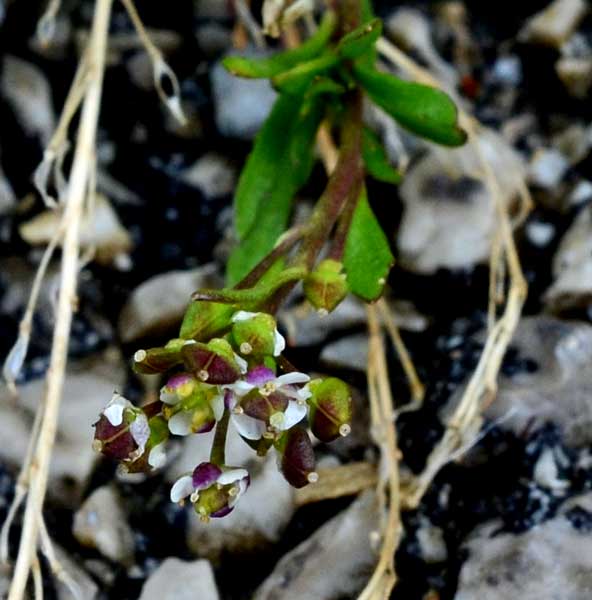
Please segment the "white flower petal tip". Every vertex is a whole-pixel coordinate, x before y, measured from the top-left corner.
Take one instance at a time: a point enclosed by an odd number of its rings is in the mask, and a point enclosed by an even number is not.
[[[137,414],[135,419],[130,426],[130,432],[134,440],[138,446],[138,449],[142,454],[150,436],[150,428],[146,416],[143,414]]]
[[[285,338],[281,335],[276,328],[274,331],[274,349],[273,356],[279,356],[283,352],[286,346]]]
[[[191,434],[192,416],[192,412],[182,411],[175,414],[169,419],[168,424],[169,430],[172,434],[181,436],[185,436]]]
[[[152,468],[156,469],[160,468],[165,465],[166,461],[166,454],[165,450],[166,444],[165,442],[161,442],[152,448],[149,454],[148,459],[148,463]]]
[[[260,440],[266,430],[266,427],[264,422],[243,414],[232,414],[232,421],[238,433],[244,438],[252,440]]]
[[[176,481],[172,487],[170,493],[170,498],[172,502],[177,503],[184,499],[192,494],[194,490],[192,478],[189,474],[185,476],[183,476]]]
[[[106,408],[104,409],[103,413],[112,426],[118,426],[122,424],[123,420],[123,413],[125,408],[132,406],[129,401],[118,393],[115,392]]]
[[[235,313],[234,314],[231,319],[232,322],[239,322],[249,320],[254,317],[262,313],[260,313],[244,311],[239,311]]]
[[[284,419],[282,425],[278,428],[281,430],[287,430],[289,429],[298,423],[306,416],[307,412],[307,406],[296,401],[290,401],[284,413]]]
[[[220,421],[223,415],[225,406],[224,403],[224,394],[217,394],[211,401],[211,405],[214,416],[216,422]]]
[[[234,358],[238,366],[241,373],[242,374],[246,374],[248,369],[248,365],[247,361],[240,356],[238,354],[234,353]]]
[[[247,470],[242,468],[237,468],[225,471],[218,477],[217,482],[222,485],[227,485],[241,480],[249,475]]]
[[[304,373],[296,372],[292,372],[281,375],[274,380],[277,389],[286,385],[290,385],[300,383],[306,383],[310,381],[310,377]]]

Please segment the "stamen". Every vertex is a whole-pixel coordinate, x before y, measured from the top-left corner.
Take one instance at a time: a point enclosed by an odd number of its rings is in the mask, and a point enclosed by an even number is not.
[[[339,429],[339,432],[342,437],[344,437],[348,436],[351,432],[351,426],[348,424],[342,424]]]
[[[237,496],[239,491],[239,490],[238,486],[235,485],[228,490],[228,495],[231,497]]]
[[[264,396],[268,396],[277,390],[276,389],[275,383],[270,381],[270,382],[265,383],[262,387],[259,388],[260,394]]]
[[[235,414],[239,415],[244,413],[244,409],[240,406],[237,406],[231,411]]]
[[[101,452],[103,447],[103,443],[98,439],[94,439],[92,443],[92,447],[95,452]]]
[[[196,489],[190,496],[190,501],[193,503],[197,502],[199,498],[199,493]]]
[[[309,483],[315,483],[319,480],[319,476],[318,473],[313,471],[314,472],[310,472],[307,476],[307,479]]]

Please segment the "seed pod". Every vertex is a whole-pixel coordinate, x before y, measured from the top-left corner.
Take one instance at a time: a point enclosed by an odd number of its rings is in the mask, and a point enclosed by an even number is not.
[[[264,396],[257,387],[242,398],[240,405],[243,410],[244,414],[269,424],[271,416],[275,413],[279,412],[283,413],[286,409],[290,400],[284,393],[274,392]]]
[[[298,426],[294,426],[283,434],[275,444],[276,450],[280,453],[281,457],[280,468],[284,477],[293,487],[300,488],[305,486],[318,480],[318,475],[315,471],[316,462],[314,452],[311,441],[305,429]]]
[[[181,349],[186,340],[174,339],[168,342],[164,347],[158,347],[145,350],[138,350],[134,355],[133,369],[136,373],[147,374],[153,374],[166,372],[183,361],[181,353]]]
[[[183,360],[189,371],[195,374],[199,380],[214,385],[230,384],[236,381],[241,375],[241,368],[238,363],[231,346],[226,340],[215,338],[206,344],[192,341],[185,342],[182,351]]]
[[[192,301],[185,314],[180,331],[180,337],[186,340],[191,339],[202,342],[206,342],[215,336],[219,336],[229,329],[231,325],[231,318],[236,309],[231,306],[226,304],[203,301]]]
[[[263,313],[250,314],[240,311],[233,316],[232,337],[236,347],[241,354],[260,358],[264,356],[269,356],[276,355],[277,327],[276,321],[271,315]],[[249,315],[241,319],[241,315]]]
[[[330,442],[342,436],[348,435],[351,430],[352,410],[352,404],[351,393],[348,385],[340,379],[332,378],[314,381],[309,384],[309,389],[312,394],[307,400],[310,408],[309,415],[309,420],[313,434],[320,440],[324,442]]]
[[[331,259],[327,259],[320,262],[317,266],[305,279],[303,285],[304,294],[310,303],[319,311],[323,313],[332,312],[348,293],[348,288],[345,274],[343,272],[343,267],[342,263]]]

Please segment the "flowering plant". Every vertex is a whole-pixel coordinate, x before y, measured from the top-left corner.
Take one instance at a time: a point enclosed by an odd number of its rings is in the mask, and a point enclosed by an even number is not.
[[[300,46],[258,61],[236,56],[225,58],[224,66],[240,77],[269,78],[279,95],[259,134],[239,180],[234,202],[237,245],[227,264],[227,288],[195,291],[177,337],[162,347],[136,351],[133,369],[144,374],[169,374],[158,400],[139,409],[116,393],[95,424],[95,445],[103,454],[119,460],[124,470],[139,471],[163,465],[168,436],[198,435],[216,428],[210,458],[174,483],[170,498],[176,502],[189,499],[203,520],[228,515],[248,487],[250,478],[245,468],[226,465],[224,448],[229,423],[260,456],[274,448],[282,474],[292,486],[301,487],[317,480],[313,448],[306,424],[317,439],[328,443],[351,432],[352,398],[347,384],[334,377],[314,380],[295,369],[284,356],[285,342],[272,315],[299,282],[307,299],[321,315],[333,311],[349,292],[367,301],[375,301],[383,292],[393,259],[388,240],[367,199],[365,176],[395,184],[401,176],[391,164],[378,136],[363,124],[364,99],[383,109],[405,129],[437,143],[455,147],[465,142],[465,133],[458,127],[456,107],[446,95],[434,88],[401,80],[376,68],[376,43],[382,31],[381,20],[374,18],[368,0],[334,0],[315,33]],[[315,160],[314,143],[320,129],[338,131],[339,149],[337,161],[308,222],[287,230],[294,196],[309,178]]]

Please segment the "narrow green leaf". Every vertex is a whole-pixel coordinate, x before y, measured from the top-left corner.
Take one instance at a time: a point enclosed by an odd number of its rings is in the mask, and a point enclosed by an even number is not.
[[[249,59],[238,56],[230,56],[223,59],[223,64],[228,71],[237,76],[251,78],[270,78],[290,69],[301,63],[315,58],[327,45],[336,27],[337,20],[334,12],[328,10],[315,34],[298,47],[293,49],[278,53],[268,58],[262,59]]]
[[[328,94],[336,96],[342,95],[346,92],[346,88],[343,85],[328,77],[322,75],[315,78],[314,80],[306,91],[305,96],[305,100],[311,100],[317,96]]]
[[[307,62],[302,63],[291,69],[282,73],[272,79],[272,83],[277,90],[286,93],[296,95],[303,95],[313,82],[315,78],[322,76],[339,62],[339,58],[334,52],[328,52],[320,56]]]
[[[370,129],[364,127],[362,138],[362,153],[366,169],[369,175],[375,179],[386,183],[397,184],[401,181],[401,173],[391,165],[385,150],[378,136]]]
[[[374,301],[382,294],[389,271],[394,261],[387,238],[370,207],[364,185],[354,214],[346,242],[343,262],[347,277],[348,287],[352,293],[367,301]]]
[[[353,60],[365,54],[374,47],[374,45],[382,33],[382,20],[375,18],[357,28],[346,35],[340,40],[337,47],[337,51],[340,56],[344,58]]]
[[[466,142],[466,134],[458,125],[458,114],[456,106],[446,94],[432,87],[412,82],[407,82],[387,73],[383,73],[364,65],[356,64],[354,68],[354,75],[373,101],[387,112],[405,128],[420,136],[446,146],[460,146]]]
[[[255,146],[240,177],[235,199],[235,223],[241,242],[231,255],[227,267],[227,285],[233,285],[241,279],[272,249],[277,239],[284,231],[287,225],[292,206],[292,199],[309,177],[314,163],[314,146],[315,136],[323,114],[323,104],[318,98],[305,102],[295,96],[281,95],[258,137]],[[279,104],[281,110],[281,125],[278,125],[276,109]]]

